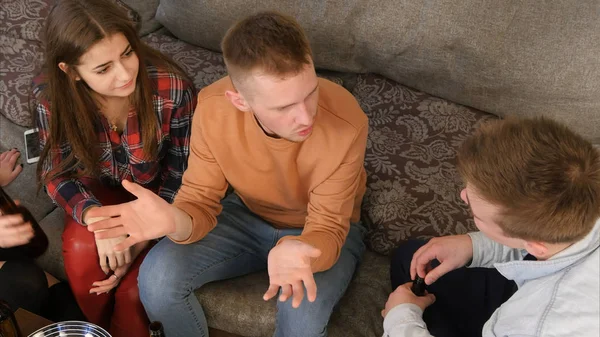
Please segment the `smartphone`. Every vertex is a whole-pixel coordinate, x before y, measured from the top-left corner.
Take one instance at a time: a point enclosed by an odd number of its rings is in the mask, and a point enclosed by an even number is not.
[[[40,153],[39,144],[39,128],[29,129],[24,132],[25,147],[26,153],[26,160],[29,165],[33,163],[38,162]]]

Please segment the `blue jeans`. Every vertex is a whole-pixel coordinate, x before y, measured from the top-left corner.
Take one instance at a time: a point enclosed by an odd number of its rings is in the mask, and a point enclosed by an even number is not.
[[[231,278],[267,269],[267,255],[281,237],[301,234],[302,229],[277,229],[248,209],[237,195],[231,194],[222,201],[223,211],[217,218],[217,226],[200,241],[189,245],[179,245],[166,238],[162,240],[149,252],[140,268],[139,277],[140,298],[150,319],[162,321],[167,337],[208,336],[208,328],[204,312],[193,291],[210,282]],[[301,337],[326,336],[329,318],[335,306],[344,293],[364,252],[365,247],[362,240],[364,229],[360,224],[352,224],[349,234],[336,264],[328,270],[314,275],[318,290],[317,300],[311,303],[304,299],[300,307],[296,309],[291,308],[291,300],[276,303],[278,308],[274,337]],[[262,294],[255,294],[260,300]]]

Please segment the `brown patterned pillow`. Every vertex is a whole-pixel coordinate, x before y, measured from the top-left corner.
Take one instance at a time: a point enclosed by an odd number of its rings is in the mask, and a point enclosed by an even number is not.
[[[467,232],[475,229],[473,221],[459,195],[462,183],[456,169],[456,150],[462,141],[483,121],[495,117],[489,114],[463,106],[410,89],[378,75],[366,74],[359,77],[353,93],[368,116],[370,125],[365,162],[367,173],[367,191],[363,204],[363,217],[368,227],[367,242],[374,251],[387,255],[403,241],[412,238],[426,238]]]
[[[16,124],[27,127],[33,125],[32,115],[29,108],[33,106],[33,96],[30,94],[31,82],[34,75],[40,68],[43,61],[41,52],[42,48],[39,42],[33,42],[3,35],[0,35],[0,53],[3,57],[0,61],[0,113]]]
[[[172,58],[192,79],[197,89],[199,90],[225,76],[226,72],[223,59],[221,54],[199,47],[194,46],[179,40],[171,36],[159,33],[152,33],[141,39],[151,47]]]
[[[30,41],[40,41],[40,33],[44,24],[44,21],[48,14],[55,0],[3,0],[0,4],[0,34]]]
[[[53,1],[49,0],[32,0],[28,1],[20,0],[2,0],[0,6],[0,112],[10,120],[17,124],[24,126],[32,126],[32,119],[29,111],[30,103],[30,85],[35,71],[39,71],[42,60],[40,37],[40,32],[43,26],[45,18],[48,14]]]

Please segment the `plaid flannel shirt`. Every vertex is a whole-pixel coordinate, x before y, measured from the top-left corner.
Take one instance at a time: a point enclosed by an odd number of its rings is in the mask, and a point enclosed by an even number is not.
[[[193,83],[186,81],[179,76],[156,68],[152,66],[147,66],[148,74],[154,86],[153,105],[160,127],[160,134],[158,146],[158,156],[155,160],[147,161],[143,159],[143,146],[140,134],[140,127],[136,111],[132,110],[129,112],[125,129],[121,135],[111,130],[105,117],[100,113],[96,125],[98,143],[96,144],[100,149],[99,167],[100,181],[107,186],[119,186],[122,180],[130,180],[154,191],[158,190],[158,195],[171,204],[181,184],[183,173],[187,167],[190,139],[192,118],[196,105],[196,92]],[[90,206],[102,206],[86,186],[83,179],[74,179],[65,174],[55,178],[46,185],[46,191],[53,201],[60,206],[78,222],[83,223],[82,214]],[[40,147],[44,147],[48,139],[49,123],[51,112],[47,101],[40,99],[37,107]],[[68,143],[64,143],[57,149],[52,149],[43,165],[43,176],[45,176],[70,154],[71,148]],[[44,86],[41,76],[34,80],[34,95],[39,98]]]

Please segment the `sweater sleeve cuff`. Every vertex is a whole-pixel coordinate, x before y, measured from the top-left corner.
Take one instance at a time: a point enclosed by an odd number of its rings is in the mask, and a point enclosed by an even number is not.
[[[468,268],[474,268],[482,266],[483,262],[482,250],[483,250],[486,243],[487,239],[481,232],[471,232],[467,234],[471,239],[472,243],[473,255],[472,260],[467,265]]]
[[[80,201],[73,207],[72,216],[76,222],[77,221],[80,224],[85,225],[83,219],[83,215],[86,210],[91,207],[95,206],[99,207],[103,205],[96,199],[94,198],[90,198],[88,199],[84,199]]]
[[[395,332],[400,331],[407,332],[411,330],[423,330],[427,331],[426,325],[422,318],[423,312],[419,306],[411,303],[407,303],[396,306],[388,312],[384,320],[384,336],[400,336]]]
[[[209,225],[210,223],[214,223],[217,221],[207,221],[209,215],[204,212],[195,205],[187,202],[179,202],[178,203],[176,199],[173,205],[190,216],[192,221],[192,230],[190,235],[187,239],[183,240],[176,240],[170,236],[169,239],[175,243],[180,244],[190,244],[198,241],[205,237],[208,232],[214,227]]]

